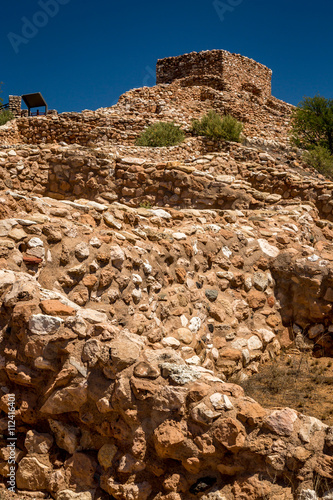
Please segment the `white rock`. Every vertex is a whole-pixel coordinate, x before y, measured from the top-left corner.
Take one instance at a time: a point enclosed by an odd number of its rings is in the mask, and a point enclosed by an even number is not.
[[[211,224],[207,226],[208,229],[215,233],[217,233],[221,230],[221,226],[215,224]]]
[[[275,335],[273,331],[266,329],[259,329],[258,332],[260,335],[263,341],[267,344],[272,341],[275,337]]]
[[[198,317],[194,317],[190,320],[189,327],[189,328],[192,333],[196,333],[200,330],[201,326],[201,319]]]
[[[82,242],[78,244],[77,244],[75,248],[75,255],[79,260],[83,260],[88,258],[90,254],[89,247],[86,242]]]
[[[263,347],[263,345],[260,339],[255,335],[253,335],[248,341],[248,346],[249,350],[261,350]]]
[[[140,275],[136,274],[133,274],[132,276],[132,280],[135,285],[139,285],[142,284],[142,280],[143,281]]]
[[[154,209],[150,211],[156,216],[161,218],[168,219],[172,218],[172,217],[169,213],[162,209]]]
[[[186,362],[187,364],[192,365],[199,366],[201,363],[200,357],[195,355],[195,356],[192,357],[186,360]]]
[[[170,347],[174,349],[176,349],[180,346],[180,342],[176,339],[173,337],[167,337],[163,339],[162,342],[161,342],[164,347]]]
[[[134,303],[137,304],[139,303],[142,297],[142,293],[141,289],[137,289],[137,288],[133,290],[132,295]]]
[[[185,327],[183,328],[187,327],[188,323],[189,323],[188,320],[185,315],[183,315],[180,317],[181,321],[182,327]]]
[[[226,246],[222,248],[222,253],[228,258],[232,256],[232,251]]]
[[[110,255],[112,263],[117,269],[121,270],[125,259],[125,255],[123,250],[122,249],[119,245],[115,245],[110,247]]]
[[[96,248],[100,248],[102,244],[102,243],[97,237],[93,237],[90,241],[90,245]]]
[[[280,250],[276,247],[272,245],[271,245],[264,239],[258,239],[258,243],[263,253],[264,253],[269,256],[274,258],[278,256],[280,252]]]
[[[175,240],[179,241],[181,240],[185,240],[187,238],[186,234],[179,232],[175,232],[177,233],[173,233],[172,236]]]
[[[14,272],[5,270],[1,270],[3,271],[0,271],[0,291],[14,284],[16,280],[16,278]]]
[[[146,275],[150,275],[152,271],[152,267],[149,263],[148,261],[147,261],[143,263],[143,268]]]
[[[229,410],[233,409],[233,406],[228,396],[224,395],[220,393],[214,393],[214,394],[210,396],[210,400],[213,406],[216,410]]]
[[[84,319],[90,323],[95,324],[102,323],[106,322],[108,318],[106,313],[101,312],[91,309],[82,309],[78,311],[78,316],[79,316]]]
[[[299,495],[298,498],[298,500],[318,500],[318,498],[319,498],[314,490],[313,490],[307,489],[309,490],[302,490]]]
[[[122,224],[115,219],[110,213],[105,213],[103,216],[105,222],[108,226],[118,230],[121,230],[122,228]]]
[[[27,244],[29,248],[41,247],[45,246],[44,245],[43,241],[39,238],[38,237],[34,237],[29,240]]]
[[[55,333],[60,327],[63,322],[62,318],[57,317],[40,314],[32,315],[29,320],[29,328],[32,333],[38,335],[45,335]]]

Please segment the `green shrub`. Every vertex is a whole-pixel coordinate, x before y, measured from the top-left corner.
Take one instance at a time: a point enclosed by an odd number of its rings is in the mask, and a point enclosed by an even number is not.
[[[214,139],[221,139],[231,141],[239,142],[241,133],[244,125],[228,114],[222,118],[213,110],[208,112],[201,120],[194,120],[192,124],[192,131],[197,135],[205,136]]]
[[[176,145],[180,143],[185,139],[185,135],[183,131],[177,126],[173,123],[165,122],[157,122],[146,129],[138,138],[136,142],[136,146],[157,147],[163,147],[172,146]]]
[[[4,110],[0,112],[0,126],[3,125],[14,118],[14,116],[11,111],[7,110]]]
[[[139,206],[141,207],[139,208],[151,209],[152,207],[151,203],[149,201],[145,200],[146,201],[142,201]]]
[[[333,155],[330,154],[329,150],[321,146],[317,146],[312,149],[308,151],[304,152],[303,157],[304,162],[308,165],[313,167],[321,173],[328,175],[333,176]]]

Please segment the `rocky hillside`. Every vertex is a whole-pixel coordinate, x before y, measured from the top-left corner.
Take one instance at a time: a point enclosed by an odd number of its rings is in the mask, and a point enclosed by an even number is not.
[[[3,484],[0,499],[52,498],[56,500],[185,500],[332,499],[333,477],[333,428],[292,408],[266,409],[245,394],[239,384],[260,371],[262,366],[290,348],[295,352],[312,351],[315,356],[333,356],[333,221],[332,182],[303,165],[299,152],[288,143],[289,120],[292,107],[272,97],[257,96],[250,89],[221,91],[204,84],[179,81],[131,91],[121,96],[117,105],[106,109],[33,118],[20,118],[0,128],[0,387],[0,472]],[[210,109],[231,113],[244,123],[245,141],[241,144],[209,141],[191,136],[190,123]],[[136,137],[148,124],[163,120],[180,124],[187,135],[185,143],[173,148],[146,148],[134,146]],[[8,492],[12,458],[15,462],[16,494]]]

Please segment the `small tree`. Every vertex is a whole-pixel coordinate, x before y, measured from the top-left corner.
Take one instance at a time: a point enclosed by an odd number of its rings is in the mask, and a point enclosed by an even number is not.
[[[0,95],[2,92],[1,87],[3,83],[4,82],[0,82]],[[0,107],[3,103],[3,100],[0,96]]]
[[[167,122],[158,122],[148,127],[136,140],[136,146],[157,147],[165,147],[172,146],[176,145],[180,143],[185,139],[185,135],[183,131],[177,126],[173,123]]]
[[[291,142],[298,147],[309,150],[319,146],[326,148],[333,155],[333,99],[328,99],[316,94],[314,98],[304,97],[292,114],[292,123]]]
[[[200,120],[194,120],[192,124],[192,131],[197,135],[205,136],[214,139],[221,139],[231,141],[239,142],[241,133],[244,125],[228,114],[222,118],[215,111],[211,110]]]

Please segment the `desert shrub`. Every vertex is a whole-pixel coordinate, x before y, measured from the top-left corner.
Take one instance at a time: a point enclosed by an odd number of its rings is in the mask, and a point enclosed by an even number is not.
[[[330,154],[329,150],[322,146],[317,145],[313,149],[304,152],[303,157],[304,162],[309,165],[313,167],[320,172],[327,175],[333,176],[333,155]]]
[[[146,201],[142,201],[139,206],[141,207],[139,208],[151,209],[152,207],[151,203],[149,201],[145,200]]]
[[[14,118],[14,116],[11,111],[7,110],[4,110],[0,112],[0,126],[6,124],[6,123]]]
[[[304,97],[303,99],[294,110],[292,114],[291,125],[291,142],[300,148],[311,150],[317,146],[321,146],[327,149],[333,155],[333,99],[328,99],[319,95],[312,97]]]
[[[214,139],[221,139],[231,141],[239,142],[241,134],[244,125],[231,116],[226,114],[223,118],[213,110],[207,113],[201,120],[194,120],[192,124],[192,130],[195,135],[204,136]]]
[[[176,145],[180,143],[185,139],[185,135],[183,131],[177,126],[173,123],[167,122],[157,122],[146,129],[138,138],[136,142],[136,146],[157,147],[163,147],[172,146]]]

